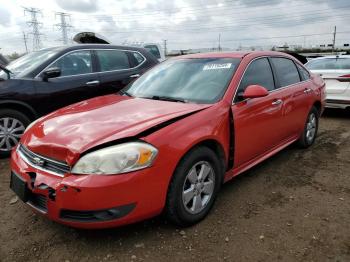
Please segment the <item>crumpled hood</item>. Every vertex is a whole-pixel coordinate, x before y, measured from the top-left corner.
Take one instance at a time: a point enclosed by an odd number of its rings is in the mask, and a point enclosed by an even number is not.
[[[115,95],[109,95],[88,100],[63,108],[40,119],[22,136],[21,143],[35,153],[72,164],[76,162],[82,152],[104,143],[119,139],[133,137],[144,131],[168,120],[209,107],[209,105],[189,104],[128,97]]]

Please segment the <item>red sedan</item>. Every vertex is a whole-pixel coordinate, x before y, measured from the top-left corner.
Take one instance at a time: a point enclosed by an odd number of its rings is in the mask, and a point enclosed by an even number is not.
[[[165,212],[170,220],[178,225],[188,226],[198,222],[206,216],[212,207],[222,184],[295,142],[305,148],[313,144],[317,134],[318,120],[323,111],[325,100],[325,84],[320,77],[312,74],[291,56],[276,52],[237,52],[233,53],[215,53],[184,56],[169,60],[155,67],[119,93],[87,100],[61,109],[38,120],[28,127],[19,144],[12,152],[11,167],[11,188],[19,197],[36,211],[55,221],[74,227],[89,228],[114,227],[146,219]]]

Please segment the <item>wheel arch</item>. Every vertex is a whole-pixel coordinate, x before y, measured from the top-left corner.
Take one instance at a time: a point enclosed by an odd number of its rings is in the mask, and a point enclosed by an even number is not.
[[[29,105],[23,102],[8,100],[2,100],[4,101],[0,101],[0,109],[10,109],[15,110],[27,116],[31,121],[32,121],[39,117],[38,116],[35,110]]]
[[[313,107],[315,107],[317,110],[319,114],[320,117],[322,110],[322,106],[321,102],[317,100],[317,101],[314,102]]]
[[[196,148],[203,146],[208,148],[212,150],[214,153],[218,155],[218,158],[221,164],[222,172],[222,183],[224,180],[224,176],[226,172],[227,164],[227,157],[225,153],[224,147],[222,146],[220,142],[212,138],[207,138],[205,139],[200,141],[196,143],[186,150],[186,152],[182,155],[177,164],[178,165],[186,155]]]

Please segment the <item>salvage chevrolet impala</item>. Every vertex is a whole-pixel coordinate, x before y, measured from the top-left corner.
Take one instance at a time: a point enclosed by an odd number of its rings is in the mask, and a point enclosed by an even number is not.
[[[188,226],[200,221],[209,213],[222,184],[293,143],[297,142],[301,147],[306,148],[313,144],[317,134],[319,118],[323,111],[325,101],[324,82],[320,77],[312,74],[291,56],[276,52],[239,52],[235,53],[215,53],[184,56],[169,60],[153,68],[119,93],[91,99],[61,109],[39,119],[28,127],[20,142],[12,152],[10,187],[21,199],[35,210],[52,220],[74,227],[89,228],[98,228],[119,226],[146,219],[164,212],[172,223],[183,226]]]

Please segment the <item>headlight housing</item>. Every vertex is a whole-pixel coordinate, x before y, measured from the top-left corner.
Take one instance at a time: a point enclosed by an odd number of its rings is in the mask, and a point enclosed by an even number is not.
[[[158,152],[156,148],[149,144],[142,142],[130,142],[122,144],[108,147],[87,154],[80,158],[73,168],[71,173],[78,174],[112,175],[117,174],[124,173],[141,169],[148,167],[152,164]]]

